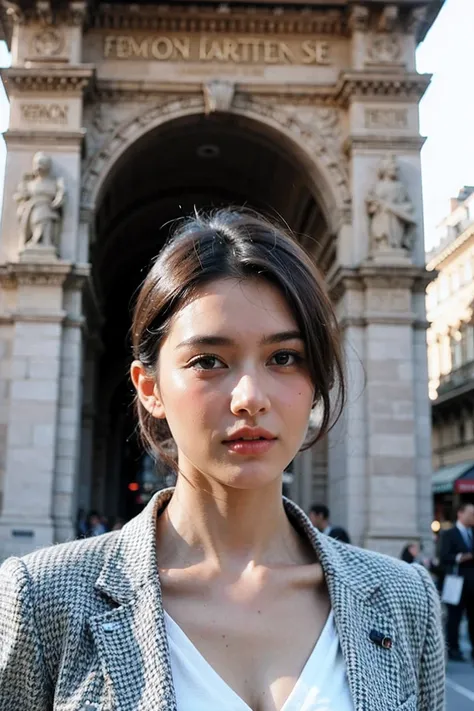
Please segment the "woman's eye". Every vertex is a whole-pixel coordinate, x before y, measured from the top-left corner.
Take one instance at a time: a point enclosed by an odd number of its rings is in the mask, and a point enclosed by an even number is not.
[[[192,361],[190,365],[197,370],[212,370],[221,367],[224,365],[221,360],[215,356],[209,355],[207,356],[201,356]]]
[[[298,353],[287,351],[282,351],[273,355],[272,359],[276,365],[281,366],[288,366],[295,365],[302,361],[302,356]]]

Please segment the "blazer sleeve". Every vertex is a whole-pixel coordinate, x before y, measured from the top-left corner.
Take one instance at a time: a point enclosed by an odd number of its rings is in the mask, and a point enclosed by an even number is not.
[[[427,602],[426,609],[425,633],[420,662],[419,674],[418,701],[417,707],[418,711],[445,711],[445,647],[442,629],[441,616],[441,608],[439,595],[427,570],[417,564],[412,565],[419,573],[425,589]]]
[[[52,687],[44,659],[43,650],[36,627],[30,577],[24,563],[16,558],[10,558],[0,568],[0,711],[50,711],[52,707]]]

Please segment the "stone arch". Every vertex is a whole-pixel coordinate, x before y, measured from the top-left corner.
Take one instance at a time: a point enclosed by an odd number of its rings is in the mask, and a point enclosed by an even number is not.
[[[319,199],[330,229],[335,232],[341,223],[350,221],[351,205],[351,195],[347,169],[342,157],[334,145],[337,141],[338,117],[335,109],[320,108],[320,125],[315,127],[304,123],[286,109],[273,104],[244,97],[236,97],[229,112],[245,117],[278,133],[292,153],[307,169],[315,194]],[[121,156],[142,136],[164,124],[183,117],[204,113],[204,100],[200,95],[172,100],[152,107],[138,113],[118,126],[102,147],[87,164],[83,173],[81,203],[85,210],[94,212],[100,203],[101,193],[114,166]]]

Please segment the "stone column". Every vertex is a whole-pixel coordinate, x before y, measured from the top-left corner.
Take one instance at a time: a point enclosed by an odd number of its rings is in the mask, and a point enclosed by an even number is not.
[[[348,402],[344,416],[329,437],[329,501],[333,522],[346,525],[355,543],[398,556],[404,543],[413,538],[429,538],[431,510],[430,473],[430,425],[424,329],[426,325],[423,298],[425,282],[420,156],[423,141],[419,136],[418,103],[430,79],[415,73],[414,48],[413,15],[400,15],[394,5],[372,9],[354,5],[352,17],[352,69],[341,76],[340,99],[348,115],[348,133],[344,149],[350,162],[352,193],[352,224],[339,234],[338,267],[329,277],[342,328],[348,371]],[[384,217],[384,205],[399,201],[401,216]]]
[[[2,361],[3,388],[7,394],[5,423],[0,423],[6,430],[5,468],[0,516],[0,557],[13,553],[22,553],[33,548],[72,537],[75,505],[82,381],[82,286],[90,271],[79,241],[79,204],[80,200],[83,96],[93,77],[93,67],[81,63],[82,22],[85,10],[85,3],[73,2],[53,14],[48,3],[38,3],[25,18],[18,9],[9,16],[12,23],[12,67],[3,72],[11,106],[10,126],[6,136],[7,156],[0,250],[1,320],[12,339]],[[55,217],[50,219],[51,235],[42,228],[39,235],[32,234],[38,213],[32,216],[38,177],[37,164],[33,159],[39,152],[48,166],[49,178],[56,184],[59,206],[49,205]]]
[[[9,278],[15,285],[16,304],[11,316],[13,323],[13,336],[10,365],[9,398],[2,506],[0,521],[0,549],[2,557],[12,554],[21,554],[33,548],[51,544],[54,540],[52,513],[52,495],[55,467],[62,326],[65,316],[63,308],[63,285],[72,265],[59,261],[51,264],[6,264],[2,270],[2,282]]]

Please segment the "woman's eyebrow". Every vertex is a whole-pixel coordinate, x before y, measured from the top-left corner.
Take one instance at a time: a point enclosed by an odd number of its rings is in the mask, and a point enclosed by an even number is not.
[[[183,341],[176,346],[176,350],[187,347],[201,347],[224,346],[231,346],[236,345],[236,341],[229,337],[214,335],[196,335]],[[296,339],[303,340],[301,334],[298,330],[288,330],[264,336],[261,341],[262,345],[274,344]]]

